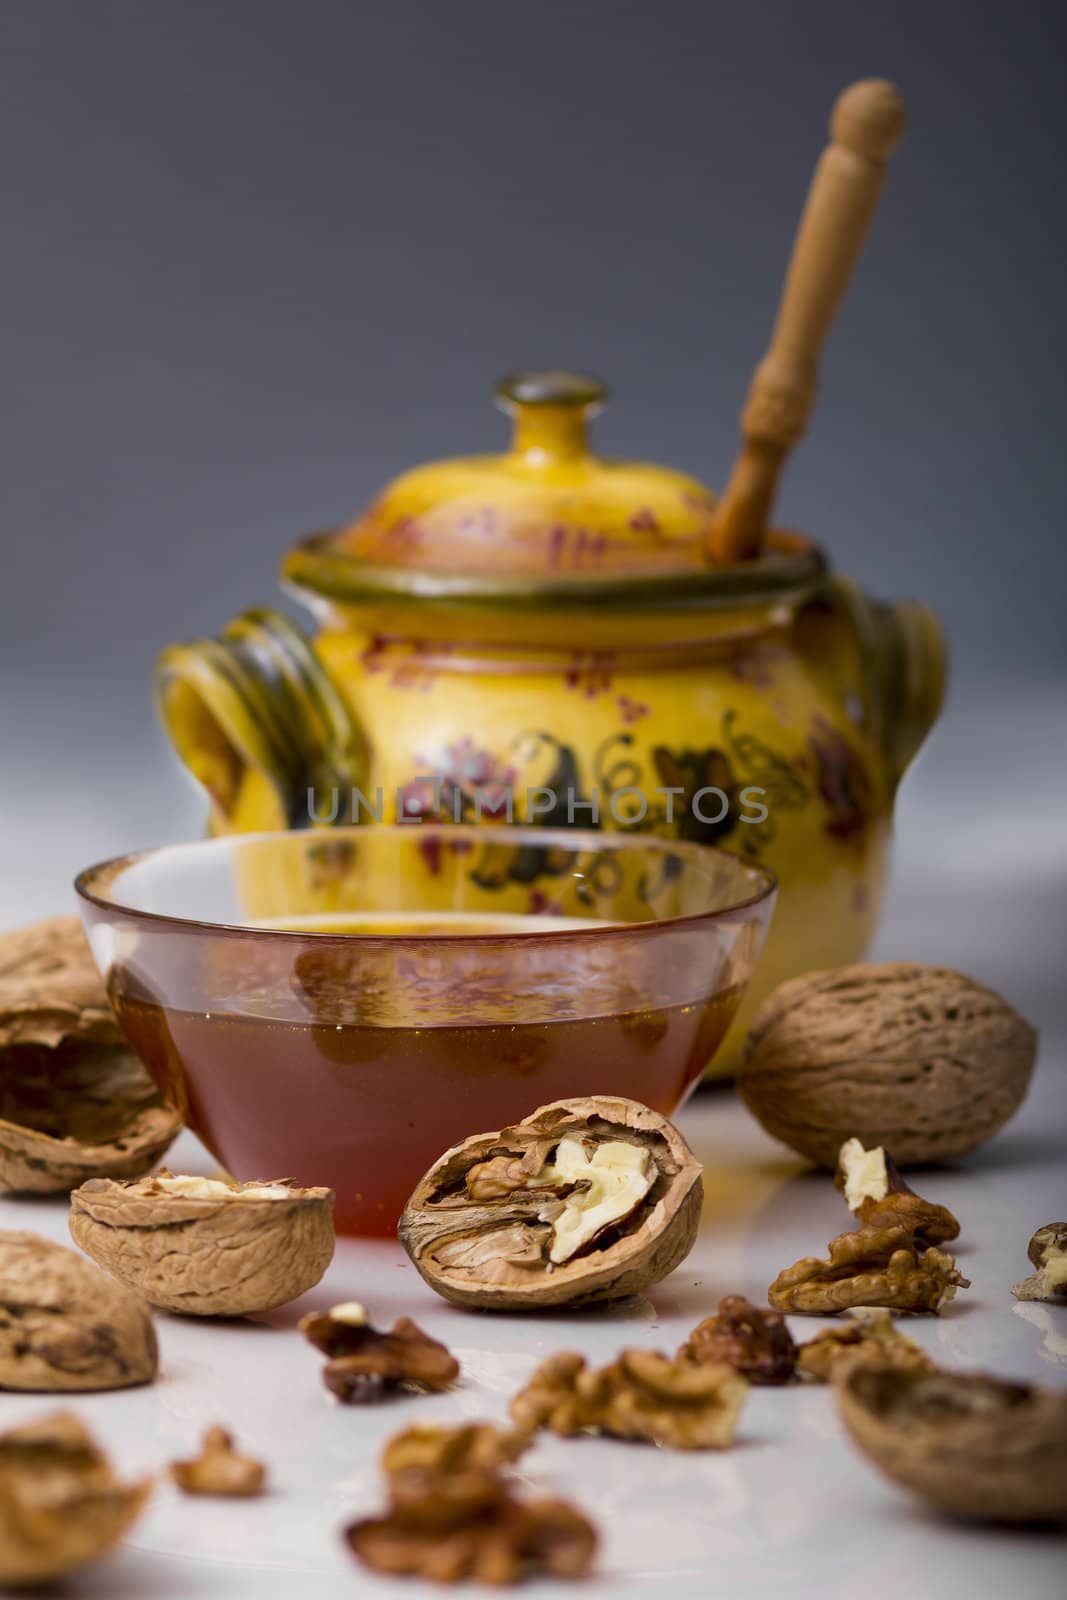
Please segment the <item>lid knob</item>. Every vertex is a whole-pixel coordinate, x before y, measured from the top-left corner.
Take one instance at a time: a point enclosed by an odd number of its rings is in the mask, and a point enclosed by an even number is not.
[[[610,396],[608,386],[595,377],[557,370],[515,372],[503,378],[495,385],[494,396],[500,408],[516,419],[511,453],[523,456],[531,465],[588,455],[587,421],[601,410]]]

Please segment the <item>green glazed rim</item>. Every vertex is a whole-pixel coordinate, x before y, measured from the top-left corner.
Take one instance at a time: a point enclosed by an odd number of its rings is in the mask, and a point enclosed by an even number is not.
[[[331,548],[339,530],[327,530],[302,539],[283,557],[281,581],[300,596],[311,594],[343,605],[429,604],[456,609],[488,608],[527,612],[549,610],[635,612],[656,611],[683,612],[800,601],[824,584],[830,567],[820,548],[800,535],[779,531],[770,533],[771,549],[756,560],[715,567],[649,575],[629,574],[603,578],[541,579],[508,575],[464,574],[358,561]]]

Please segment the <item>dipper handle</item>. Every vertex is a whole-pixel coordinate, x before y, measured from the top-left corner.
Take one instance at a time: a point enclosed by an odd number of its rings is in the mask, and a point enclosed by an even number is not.
[[[742,444],[710,534],[710,559],[727,563],[759,555],[785,455],[804,431],[816,393],[819,356],[831,322],[841,300],[869,228],[885,176],[885,163],[904,132],[904,105],[893,84],[871,78],[845,88],[835,103],[830,122],[831,140],[818,161],[798,229],[769,348],[755,371],[741,417]]]

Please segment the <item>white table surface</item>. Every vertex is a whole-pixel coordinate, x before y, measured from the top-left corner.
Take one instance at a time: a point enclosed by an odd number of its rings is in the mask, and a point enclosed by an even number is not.
[[[728,1087],[702,1092],[679,1119],[706,1166],[706,1205],[698,1246],[667,1283],[614,1309],[537,1318],[467,1314],[437,1300],[394,1244],[343,1240],[323,1284],[291,1306],[253,1320],[223,1324],[159,1315],[162,1375],[152,1387],[73,1399],[72,1404],[127,1474],[149,1471],[193,1450],[203,1427],[220,1420],[271,1467],[272,1494],[251,1502],[188,1500],[163,1482],[120,1556],[81,1577],[75,1591],[96,1600],[202,1600],[434,1592],[373,1577],[358,1567],[340,1543],[339,1528],[380,1498],[375,1460],[385,1438],[408,1422],[504,1417],[508,1399],[544,1355],[569,1346],[602,1363],[626,1345],[672,1350],[723,1293],[739,1291],[759,1301],[779,1267],[821,1247],[849,1221],[829,1178],[808,1173],[755,1127]],[[857,1457],[843,1435],[827,1388],[752,1389],[732,1450],[689,1454],[593,1439],[561,1440],[545,1435],[520,1465],[524,1482],[585,1506],[603,1532],[601,1577],[593,1592],[604,1596],[807,1595],[933,1600],[968,1593],[1041,1597],[1061,1594],[1066,1544],[1057,1538],[958,1526],[929,1515]],[[938,1318],[910,1318],[906,1330],[947,1367],[977,1368],[1058,1385],[1067,1384],[1067,1308],[1016,1303],[1009,1286],[1028,1270],[1024,1248],[1034,1227],[1065,1213],[1060,1134],[1051,1128],[1050,1076],[1013,1128],[963,1169],[924,1176],[921,1192],[954,1208],[964,1227],[957,1260],[973,1284]],[[408,1313],[455,1351],[463,1376],[454,1392],[361,1408],[338,1405],[320,1383],[321,1358],[294,1329],[300,1314],[352,1298],[363,1300],[378,1324]],[[66,1206],[61,1202],[7,1200],[0,1208],[0,1222],[66,1239]],[[11,1426],[53,1404],[41,1396],[0,1395],[0,1425]],[[174,1167],[208,1171],[211,1163],[186,1134]],[[793,1317],[793,1332],[808,1338],[824,1321]]]
[[[706,1166],[704,1223],[695,1251],[666,1284],[616,1309],[548,1318],[488,1317],[459,1312],[435,1298],[393,1244],[342,1241],[324,1283],[293,1306],[254,1321],[215,1324],[160,1315],[161,1377],[150,1388],[63,1400],[0,1394],[0,1427],[71,1403],[127,1475],[146,1472],[193,1450],[205,1425],[225,1421],[243,1446],[270,1462],[272,1494],[250,1503],[183,1499],[164,1480],[122,1552],[69,1585],[84,1600],[240,1600],[441,1594],[419,1583],[380,1579],[358,1567],[338,1538],[345,1521],[380,1504],[376,1459],[383,1440],[412,1419],[504,1418],[508,1399],[543,1355],[567,1346],[603,1362],[627,1344],[671,1350],[725,1292],[760,1298],[781,1266],[821,1248],[849,1222],[838,1193],[756,1128],[727,1087],[700,1093],[678,1118]],[[973,1283],[939,1318],[910,1318],[906,1329],[944,1365],[1067,1385],[1067,1308],[1014,1302],[1009,1287],[1027,1272],[1025,1245],[1036,1226],[1067,1216],[1065,1093],[1067,1009],[1063,971],[1066,860],[1062,827],[1063,745],[1049,745],[1047,718],[1029,724],[985,705],[972,721],[951,722],[902,797],[903,850],[878,955],[944,961],[996,985],[1042,1027],[1042,1055],[1025,1109],[990,1145],[956,1169],[923,1175],[921,1191],[955,1210],[964,1228],[957,1259]],[[543,1438],[520,1465],[523,1480],[583,1505],[603,1532],[600,1577],[583,1592],[613,1600],[650,1596],[819,1600],[945,1600],[964,1595],[1040,1600],[1064,1593],[1064,1539],[960,1525],[934,1516],[878,1475],[846,1442],[824,1387],[751,1391],[732,1450],[689,1455],[600,1440]],[[452,1393],[367,1408],[340,1407],[320,1384],[321,1358],[294,1329],[302,1312],[356,1297],[383,1324],[406,1312],[451,1346],[463,1364],[462,1382]],[[67,866],[107,853],[116,824],[99,799],[74,828],[45,788],[35,822],[51,849],[35,859],[26,842],[26,818],[0,838],[1,921],[9,925],[66,907]],[[66,1239],[64,1202],[0,1200],[0,1224]],[[209,1171],[211,1162],[187,1134],[173,1154],[172,1167]],[[523,1593],[573,1594],[576,1585],[540,1583]],[[823,1322],[799,1317],[793,1331],[809,1337]],[[1024,812],[1011,782],[1029,773]],[[989,761],[991,718],[1000,756]]]

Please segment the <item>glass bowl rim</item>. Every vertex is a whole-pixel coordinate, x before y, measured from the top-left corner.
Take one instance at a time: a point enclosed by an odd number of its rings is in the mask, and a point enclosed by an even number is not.
[[[217,849],[221,852],[237,843],[261,843],[302,837],[327,842],[353,835],[384,834],[409,836],[430,833],[442,839],[517,841],[583,849],[640,850],[663,844],[696,863],[706,856],[724,857],[761,881],[756,891],[716,909],[670,917],[655,917],[643,922],[608,924],[599,921],[587,928],[512,929],[502,932],[448,934],[449,945],[464,945],[507,940],[525,941],[533,938],[559,940],[650,934],[656,930],[724,920],[773,900],[778,888],[777,874],[761,863],[751,862],[721,847],[652,834],[604,830],[516,825],[430,823],[355,824],[312,830],[279,829],[221,835],[168,843],[110,857],[81,869],[72,884],[79,898],[101,910],[175,928],[200,930],[215,935],[261,939],[307,940],[346,944],[393,942],[440,944],[442,935],[410,933],[394,935],[262,927],[145,911],[94,889],[93,881],[109,873],[111,883],[122,871],[150,858],[188,850]]]

